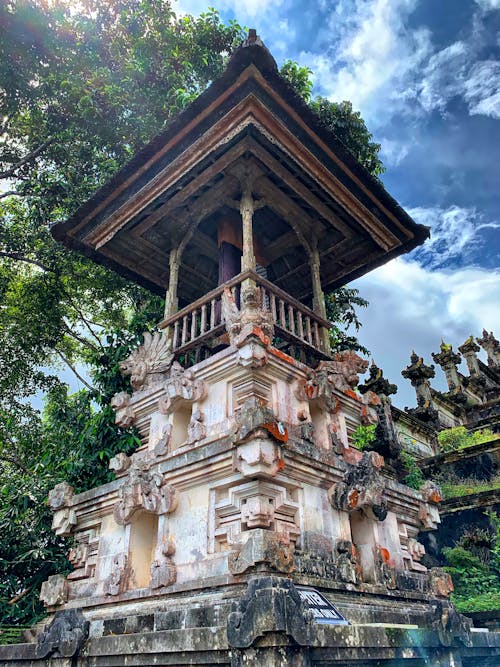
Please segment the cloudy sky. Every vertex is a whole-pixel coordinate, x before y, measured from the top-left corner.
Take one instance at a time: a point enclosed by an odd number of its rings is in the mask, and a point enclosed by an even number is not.
[[[500,336],[500,56],[500,0],[291,0],[182,0],[173,4],[177,12],[197,14],[211,4],[218,8],[224,19],[236,18],[243,25],[255,27],[279,64],[288,57],[312,68],[316,93],[337,101],[348,99],[360,110],[376,141],[382,143],[382,157],[387,169],[382,179],[388,190],[416,220],[431,227],[431,240],[411,254],[391,262],[353,283],[371,305],[362,315],[363,327],[360,337],[389,378],[400,386],[394,402],[402,407],[415,405],[413,389],[399,376],[413,348],[430,363],[430,351],[438,351],[441,338],[457,347],[472,333],[479,336],[483,326]],[[445,388],[441,376],[434,386]]]

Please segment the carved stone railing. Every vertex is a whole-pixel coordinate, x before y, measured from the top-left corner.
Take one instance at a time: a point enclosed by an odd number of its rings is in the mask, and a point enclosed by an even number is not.
[[[269,311],[274,321],[275,338],[274,343],[287,352],[304,351],[320,359],[330,359],[328,344],[328,331],[330,323],[272,283],[252,271],[246,271],[236,276],[164,320],[160,325],[172,342],[172,350],[176,356],[196,351],[196,362],[210,355],[211,345],[226,331],[222,316],[222,296],[225,289],[230,288],[237,304],[240,300],[240,289],[243,282],[249,279],[254,282],[259,289],[261,307]],[[205,347],[205,354],[201,351]]]

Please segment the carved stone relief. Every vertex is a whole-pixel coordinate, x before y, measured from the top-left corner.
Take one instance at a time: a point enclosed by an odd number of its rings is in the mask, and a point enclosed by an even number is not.
[[[135,413],[133,408],[130,404],[130,396],[125,392],[119,392],[112,397],[111,402],[111,406],[115,412],[115,423],[119,426],[126,428],[130,427],[134,423],[135,417]]]
[[[349,583],[357,583],[360,570],[359,561],[356,548],[350,540],[338,540],[336,544],[336,565],[338,576],[340,580]]]
[[[118,524],[123,525],[128,524],[136,511],[143,510],[157,515],[173,512],[177,504],[177,491],[158,473],[151,472],[148,461],[136,460],[132,464],[124,481],[118,492],[119,500],[114,507],[114,518]]]
[[[429,479],[421,488],[420,490],[423,500],[419,508],[419,517],[422,527],[426,530],[435,530],[441,522],[437,505],[442,500],[442,493],[440,487]]]
[[[128,559],[126,554],[121,553],[116,555],[113,559],[111,571],[109,575],[105,580],[103,589],[105,595],[115,596],[123,592],[126,588],[129,576]]]
[[[85,618],[80,610],[71,609],[57,612],[48,627],[39,636],[35,650],[35,657],[39,660],[46,658],[55,653],[57,653],[64,658],[72,658],[78,654],[88,635],[89,623]]]
[[[98,527],[93,527],[81,532],[77,533],[75,537],[75,542],[68,555],[68,558],[73,565],[74,569],[68,576],[68,580],[78,580],[88,578],[94,576],[97,559],[97,554],[99,542],[99,531]]]
[[[155,557],[151,565],[151,580],[150,585],[152,589],[157,589],[162,587],[169,586],[175,583],[177,577],[176,568],[173,558],[175,551],[175,544],[172,538],[170,537],[162,540],[157,546],[155,552]]]
[[[300,532],[297,520],[299,506],[297,501],[293,498],[293,491],[275,483],[262,480],[254,480],[231,488],[225,492],[212,491],[214,498],[213,504],[214,510],[209,531],[209,551],[230,547],[238,543],[241,533],[257,528],[263,528],[279,534],[282,541],[287,543],[295,542]]]
[[[417,541],[416,537],[417,533],[417,528],[403,523],[399,523],[399,535],[404,566],[407,570],[419,572],[426,572],[427,568],[419,562],[425,554],[425,549],[424,545]]]
[[[234,574],[241,574],[262,563],[267,563],[272,570],[288,574],[292,572],[295,568],[293,555],[294,545],[281,534],[262,529],[254,529],[245,541],[235,544],[235,548],[230,555],[228,563],[230,572]]]
[[[241,310],[237,307],[236,299],[230,288],[226,287],[222,295],[221,302],[222,320],[225,324],[226,328],[231,344],[239,344],[246,334],[250,333],[253,327],[259,327],[265,335],[272,339],[274,332],[274,321],[259,287],[241,290]]]
[[[160,413],[165,414],[170,414],[178,401],[183,401],[193,402],[201,400],[206,395],[206,386],[204,382],[196,379],[194,374],[190,369],[179,373],[177,369],[164,385],[164,394],[158,404]]]
[[[155,332],[152,334],[146,331],[143,335],[144,343],[136,349],[123,361],[119,365],[122,374],[131,376],[131,385],[136,392],[158,383],[165,379],[174,359],[174,355],[171,349],[171,340],[166,337],[163,332]]]
[[[330,502],[334,508],[344,511],[351,512],[361,509],[365,515],[382,522],[387,514],[387,508],[385,497],[386,480],[380,471],[384,464],[383,458],[375,452],[364,452],[358,465],[350,465],[343,481],[333,484],[328,491]]]
[[[45,605],[49,607],[62,605],[67,601],[68,591],[68,584],[65,575],[59,574],[49,576],[48,580],[42,583],[40,594],[40,599]]]
[[[70,535],[73,528],[77,523],[76,516],[74,509],[70,506],[74,495],[73,488],[67,482],[63,482],[56,485],[48,494],[48,505],[54,513],[52,528],[57,535],[65,536]]]
[[[206,437],[206,427],[204,423],[204,414],[200,410],[196,410],[192,415],[191,420],[188,427],[188,435],[187,440],[188,444],[195,444],[202,440],[202,439]]]

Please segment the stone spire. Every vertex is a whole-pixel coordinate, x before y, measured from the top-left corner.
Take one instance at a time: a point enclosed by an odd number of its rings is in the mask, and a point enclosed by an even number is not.
[[[404,378],[409,379],[416,392],[418,404],[429,404],[432,400],[429,378],[430,379],[435,377],[434,365],[425,365],[422,357],[420,357],[413,351],[410,358],[411,362],[401,373]]]
[[[439,353],[432,353],[432,358],[443,370],[445,374],[448,386],[450,391],[456,391],[460,386],[460,380],[458,375],[457,364],[459,364],[461,360],[461,355],[453,351],[452,345],[448,345],[442,340]]]
[[[435,376],[434,365],[425,365],[422,357],[420,357],[413,351],[410,359],[411,363],[401,373],[404,378],[409,379],[416,392],[417,402],[417,408],[407,411],[425,421],[436,421],[438,417],[438,413],[433,406],[431,389],[429,380]]]
[[[477,378],[480,374],[479,364],[478,361],[477,354],[480,350],[480,348],[476,343],[472,335],[471,335],[458,349],[462,354],[466,361],[469,371],[471,377]]]
[[[401,450],[401,446],[393,420],[390,395],[397,393],[397,386],[389,382],[383,375],[383,371],[372,361],[369,370],[369,376],[362,385],[358,385],[358,389],[362,395],[372,392],[376,394],[380,399],[380,403],[377,407],[378,422],[376,428],[376,442],[374,446],[375,451],[385,457],[393,459],[397,458]]]
[[[487,332],[484,328],[482,338],[478,338],[476,339],[480,346],[486,351],[488,359],[488,366],[489,366],[495,369],[500,369],[500,342],[495,337],[492,332]]]
[[[398,389],[397,385],[390,383],[383,375],[383,370],[378,367],[373,360],[369,368],[369,376],[362,385],[358,386],[360,393],[364,394],[371,390],[376,394],[385,396],[389,396],[396,393]]]

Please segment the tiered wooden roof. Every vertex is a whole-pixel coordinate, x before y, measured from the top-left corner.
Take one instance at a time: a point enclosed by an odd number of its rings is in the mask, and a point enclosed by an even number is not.
[[[253,198],[259,202],[252,223],[262,261],[268,266],[268,279],[305,304],[313,296],[307,246],[317,242],[321,261],[321,282],[325,291],[342,285],[422,243],[428,235],[428,229],[415,223],[377,181],[359,164],[333,134],[322,126],[317,117],[279,74],[274,59],[258,39],[249,41],[234,54],[224,74],[219,78],[68,220],[53,227],[54,237],[154,291],[164,293],[169,283],[169,251],[180,243],[186,233],[191,234],[181,261],[178,292],[181,306],[195,300],[218,284],[217,223],[223,219],[240,223],[239,202],[243,180],[251,175]]]

